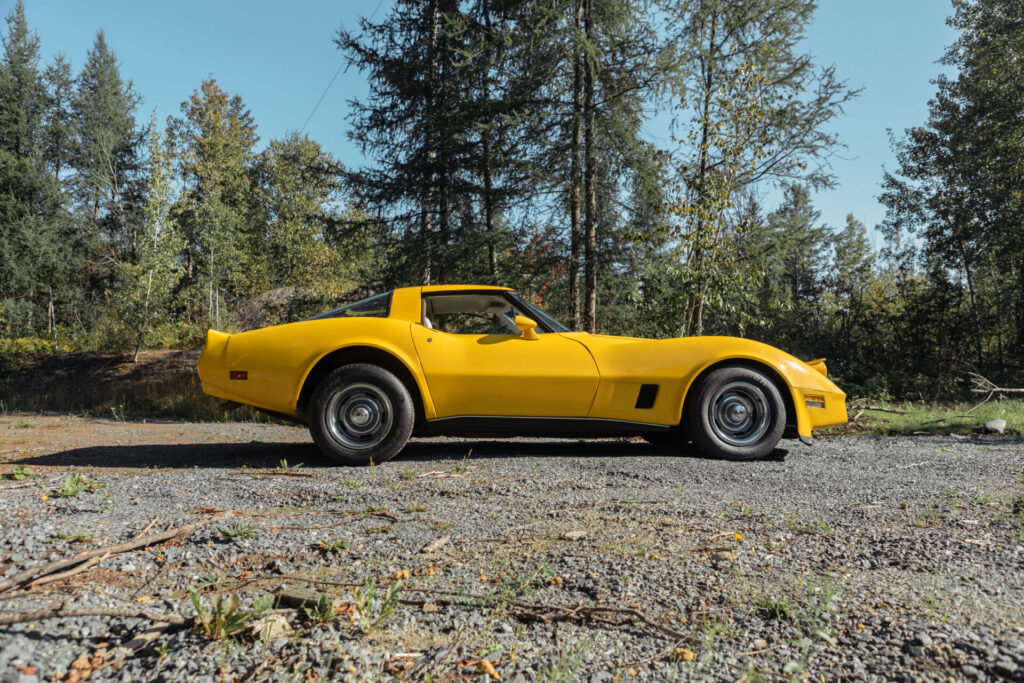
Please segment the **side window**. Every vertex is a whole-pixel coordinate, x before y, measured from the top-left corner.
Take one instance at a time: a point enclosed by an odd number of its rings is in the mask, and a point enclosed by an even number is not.
[[[490,335],[519,334],[514,324],[514,317],[518,314],[510,302],[500,295],[475,294],[448,294],[424,297],[423,325],[455,334]]]
[[[390,311],[391,291],[386,293],[367,298],[327,312],[308,318],[308,320],[316,320],[330,318],[361,317],[388,317]]]

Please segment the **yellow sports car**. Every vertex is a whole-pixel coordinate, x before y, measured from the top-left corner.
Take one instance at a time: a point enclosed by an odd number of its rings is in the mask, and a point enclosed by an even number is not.
[[[399,288],[299,322],[232,334],[210,330],[197,366],[204,392],[232,403],[244,404],[307,424],[316,444],[329,458],[346,465],[382,463],[399,453],[412,435],[528,435],[594,437],[638,435],[669,448],[690,442],[710,456],[738,460],[759,458],[771,452],[784,435],[810,442],[812,429],[846,423],[845,394],[828,378],[823,359],[807,363],[765,344],[741,338],[701,337],[653,340],[573,332],[507,287],[445,285]]]

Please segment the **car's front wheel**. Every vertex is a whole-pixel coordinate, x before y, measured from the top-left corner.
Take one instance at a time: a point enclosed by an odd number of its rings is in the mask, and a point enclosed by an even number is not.
[[[713,457],[731,460],[748,460],[764,457],[775,448],[782,436],[786,420],[785,408],[778,388],[765,374],[752,368],[741,366],[727,366],[713,371],[700,381],[692,400],[688,400],[684,426],[698,449]]]
[[[414,406],[408,390],[394,374],[376,365],[364,364],[349,364],[336,369],[323,380],[312,396],[309,424],[311,434],[319,449],[329,458],[343,465],[357,466],[385,462],[400,452],[410,437],[414,421]]]

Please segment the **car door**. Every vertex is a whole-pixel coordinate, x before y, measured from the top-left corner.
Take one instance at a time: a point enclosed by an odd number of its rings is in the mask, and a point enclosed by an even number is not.
[[[555,333],[541,333],[533,341],[516,334],[456,334],[413,323],[412,336],[438,417],[479,416],[586,417],[599,383],[597,368],[588,350],[578,342]]]

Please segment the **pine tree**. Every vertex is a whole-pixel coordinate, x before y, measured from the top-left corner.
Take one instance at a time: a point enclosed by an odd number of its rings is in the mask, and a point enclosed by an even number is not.
[[[72,109],[75,118],[77,137],[72,163],[75,170],[74,184],[81,230],[104,255],[103,262],[115,265],[123,261],[135,262],[137,258],[137,227],[140,223],[141,197],[144,181],[141,175],[140,149],[143,137],[136,125],[135,112],[140,101],[130,82],[122,79],[116,57],[106,40],[104,32],[100,29],[88,54],[82,71],[77,80]]]
[[[70,169],[70,164],[74,154],[76,141],[75,136],[76,127],[72,102],[74,95],[74,82],[70,61],[62,54],[58,54],[52,64],[48,65],[43,74],[43,79],[46,89],[47,101],[43,119],[43,156],[54,178],[62,182]]]
[[[951,268],[958,276],[970,315],[969,331],[975,364],[981,364],[988,356],[1001,354],[1007,336],[1017,358],[1024,357],[1024,195],[1020,180],[1024,175],[1024,70],[1020,57],[1024,49],[1024,6],[1013,0],[955,0],[950,25],[962,33],[948,49],[941,62],[957,71],[955,77],[939,76],[936,95],[929,103],[929,117],[924,125],[906,130],[904,138],[894,144],[900,169],[885,176],[882,200],[889,208],[885,228],[891,241],[914,242],[898,236],[900,232],[919,236],[922,249],[916,266],[937,276],[936,286],[942,286]]]
[[[188,320],[204,319],[216,323],[220,316],[221,296],[227,296],[229,305],[239,298],[253,294],[267,278],[260,268],[261,260],[255,248],[260,227],[252,225],[248,218],[252,212],[252,180],[250,168],[258,138],[253,118],[238,95],[230,96],[210,78],[181,105],[182,116],[168,119],[168,136],[176,157],[176,172],[182,184],[182,192],[172,211],[181,226],[186,243],[184,280],[180,289]]]
[[[61,295],[61,286],[68,264],[66,225],[62,212],[60,189],[56,180],[47,170],[43,155],[43,115],[46,105],[46,92],[39,69],[39,40],[26,23],[23,3],[19,1],[6,20],[7,31],[3,38],[3,54],[0,60],[0,316],[8,334],[36,333],[50,324],[54,291]]]

